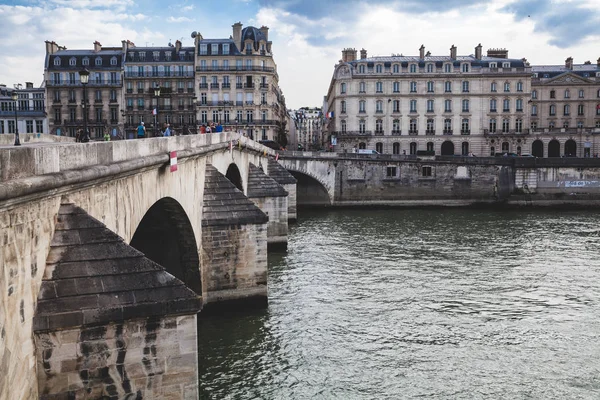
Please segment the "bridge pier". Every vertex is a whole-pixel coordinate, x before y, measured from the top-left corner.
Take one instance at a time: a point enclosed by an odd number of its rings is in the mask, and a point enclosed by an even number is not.
[[[287,247],[288,223],[288,193],[273,179],[264,173],[262,169],[250,163],[249,168],[247,192],[247,197],[252,201],[268,216],[269,220],[267,226],[267,242],[269,247]]]
[[[180,398],[198,398],[197,330],[196,316],[202,305],[202,299],[159,265],[150,260],[80,208],[70,204],[64,204],[60,207],[40,290],[33,325],[37,364],[39,397],[44,399],[121,398],[162,398],[168,395]]]
[[[268,158],[267,167],[267,172],[268,176],[275,180],[280,185],[281,185],[288,194],[287,198],[288,206],[288,221],[293,222],[297,220],[297,186],[296,188],[297,181],[285,168],[276,161]]]
[[[213,166],[207,163],[206,168],[202,220],[202,255],[201,259],[202,269],[203,299],[207,309],[234,305],[243,306],[267,306],[267,227],[268,217],[224,176]]]

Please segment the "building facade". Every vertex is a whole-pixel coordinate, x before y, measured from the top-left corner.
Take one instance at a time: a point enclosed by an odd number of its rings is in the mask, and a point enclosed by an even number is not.
[[[49,134],[75,136],[78,129],[82,129],[84,125],[84,111],[87,115],[88,129],[92,138],[101,138],[106,131],[115,136],[123,131],[123,113],[121,112],[123,103],[123,48],[105,48],[96,40],[93,50],[68,50],[54,42],[46,41],[45,78],[47,104],[46,109],[49,122]],[[89,83],[85,86],[81,84],[79,72],[85,69],[89,70]],[[84,89],[87,97],[84,102]]]
[[[145,122],[148,136],[156,136],[159,129],[164,129],[165,124],[169,124],[176,133],[194,133],[196,129],[196,119],[194,77],[194,47],[183,47],[179,39],[174,46],[160,47],[137,47],[131,41],[123,41],[123,47],[125,51],[124,94],[125,108],[125,128],[130,137],[140,122]],[[156,87],[161,90],[155,94]]]
[[[291,121],[294,125],[294,141],[297,145],[292,149],[315,150],[325,149],[327,145],[323,129],[323,116],[322,109],[317,107],[302,107],[296,110],[290,110],[290,115]]]
[[[471,153],[487,155],[502,151],[524,152],[529,131],[528,101],[531,94],[531,68],[525,59],[508,59],[508,51],[503,49],[490,49],[483,57],[482,46],[477,45],[474,55],[458,56],[456,47],[452,46],[447,56],[431,56],[422,45],[417,56],[368,57],[364,48],[358,60],[356,49],[343,49],[341,61],[336,65],[327,96],[328,111],[334,115],[328,122],[328,130],[336,142],[335,151],[342,152],[362,148],[374,149],[381,153],[412,154],[419,152],[442,155],[467,155]]]
[[[14,88],[8,88],[4,85],[0,85],[0,134],[9,133],[15,133],[15,104],[11,96],[14,91],[18,92],[17,111],[17,125],[19,133],[48,133],[48,127],[45,109],[45,88],[34,88],[32,82],[26,82],[25,87],[19,84]]]
[[[256,140],[274,140],[284,145],[287,116],[284,97],[279,87],[277,70],[272,51],[272,42],[268,40],[268,28],[264,26],[259,29],[250,26],[242,29],[242,24],[238,22],[233,25],[233,35],[228,39],[205,39],[201,34],[194,32],[196,52],[195,73],[198,112],[197,119],[199,124],[204,125],[221,123],[227,129],[237,130]]]
[[[600,133],[600,59],[593,65],[589,60],[583,64],[575,64],[570,56],[563,65],[545,66],[532,66],[532,88],[530,105],[532,142],[531,154],[540,157],[554,157],[563,156],[590,157],[596,155],[600,152],[600,145],[594,136]]]

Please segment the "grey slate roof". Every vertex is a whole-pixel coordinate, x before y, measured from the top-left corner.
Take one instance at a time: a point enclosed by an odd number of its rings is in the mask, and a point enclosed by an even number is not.
[[[538,78],[553,78],[560,75],[568,72],[585,78],[595,77],[597,72],[600,72],[600,67],[596,64],[575,64],[571,70],[564,65],[550,65],[532,66],[532,73],[538,73]]]
[[[234,225],[255,224],[264,224],[268,222],[268,218],[263,212],[212,165],[207,163],[205,181],[202,222],[202,226]]]
[[[441,66],[444,62],[455,63],[459,63],[463,61],[468,61],[473,66],[489,67],[489,62],[496,62],[500,68],[502,62],[510,62],[512,67],[524,67],[525,65],[524,61],[520,59],[504,58],[500,58],[484,56],[479,60],[473,55],[469,55],[467,56],[457,56],[455,60],[449,56],[426,56],[422,59],[418,56],[376,56],[352,61],[348,64],[357,65],[363,63],[371,64],[378,63],[399,63],[406,67],[410,63],[418,62],[420,66],[424,66],[427,63],[434,63],[438,66]]]
[[[268,175],[281,185],[290,184],[296,184],[297,180],[281,165],[275,160],[270,159],[268,160],[267,169]]]
[[[262,169],[251,163],[249,165],[248,187],[247,191],[249,199],[250,198],[279,197],[284,197],[288,195],[284,188],[272,178],[264,173]]]
[[[47,261],[47,270],[41,286],[33,324],[35,331],[45,331],[118,322],[131,319],[171,315],[197,314],[202,306],[202,300],[179,280],[165,271],[163,267],[146,258],[143,254],[127,244],[117,235],[80,208],[71,204],[64,204],[60,206],[58,218]]]
[[[179,52],[177,52],[175,47],[168,46],[166,47],[132,47],[127,50],[127,55],[124,63],[151,63],[162,62],[160,63],[169,62],[194,62],[194,47],[181,47]],[[158,59],[154,60],[154,52],[158,52]],[[185,51],[185,56],[181,59],[180,54]],[[140,53],[144,53],[144,58],[140,58]],[[167,58],[166,54],[171,55]]]

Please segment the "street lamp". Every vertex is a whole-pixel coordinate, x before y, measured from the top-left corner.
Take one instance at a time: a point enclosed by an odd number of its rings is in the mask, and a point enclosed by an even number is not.
[[[80,81],[83,86],[83,105],[82,103],[83,111],[84,129],[83,138],[80,140],[83,142],[89,142],[90,138],[88,127],[88,116],[87,99],[88,101],[86,87],[89,81],[89,71],[86,69],[84,69],[79,72],[80,77]]]
[[[154,118],[155,132],[155,136],[158,137],[158,127],[157,123],[158,107],[160,94],[161,90],[160,86],[155,86],[154,91],[154,95],[156,98],[156,106],[154,110],[153,109]]]
[[[16,146],[20,146],[21,144],[20,145],[18,126],[17,105],[18,97],[18,93],[14,89],[11,94],[11,98],[14,102],[15,122],[15,138],[14,145]]]

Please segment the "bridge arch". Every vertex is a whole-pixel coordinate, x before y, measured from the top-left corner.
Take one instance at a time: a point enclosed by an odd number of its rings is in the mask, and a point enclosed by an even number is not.
[[[240,191],[244,192],[243,186],[243,182],[240,171],[235,163],[231,163],[228,167],[227,171],[225,175],[227,179],[233,183]]]
[[[184,209],[178,201],[170,197],[164,197],[156,202],[150,207],[141,220],[131,240],[130,245],[145,254],[148,258],[164,267],[170,273],[185,283],[187,287],[195,291],[198,295],[202,295],[202,287],[198,249],[191,222]]]
[[[330,206],[332,204],[332,200],[326,186],[317,178],[308,173],[291,170],[287,170],[297,179],[296,188],[296,201],[299,206],[306,205]]]

